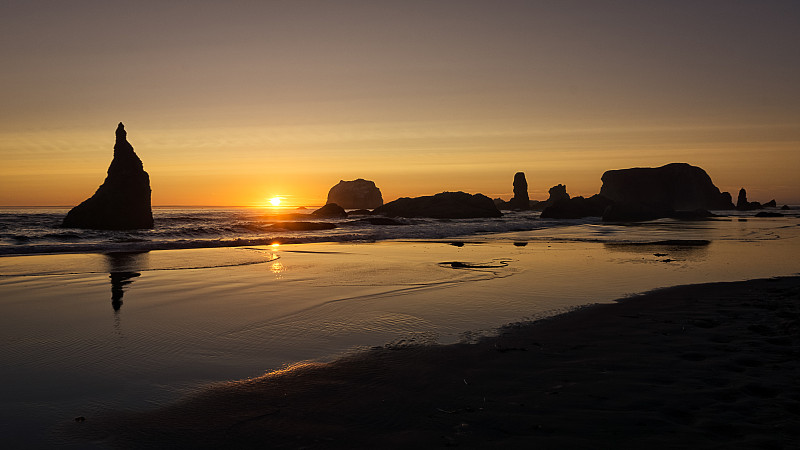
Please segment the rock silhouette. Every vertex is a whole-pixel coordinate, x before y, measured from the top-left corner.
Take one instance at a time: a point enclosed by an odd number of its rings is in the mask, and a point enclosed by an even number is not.
[[[701,168],[684,163],[672,163],[656,168],[633,168],[606,171],[601,178],[603,184],[599,194],[614,202],[642,206],[650,209],[663,211],[709,209],[725,210],[734,208],[730,194],[719,190],[705,171]]]
[[[741,188],[738,194],[738,196],[736,206],[737,209],[744,209],[748,206],[748,202],[745,188]]]
[[[747,198],[747,194],[745,188],[741,188],[738,195],[736,207],[737,210],[746,211],[761,209],[762,205],[758,202],[749,202]]]
[[[143,164],[126,138],[125,126],[120,122],[116,130],[116,139],[113,159],[108,169],[106,179],[93,196],[70,210],[62,222],[62,227],[110,230],[141,229],[152,228],[154,224],[151,206],[151,191],[149,183],[149,175],[143,170]]]
[[[311,213],[311,216],[321,218],[347,218],[347,213],[343,208],[337,204],[333,203],[329,203],[324,206],[318,209]]]
[[[550,198],[545,202],[547,206],[542,212],[541,218],[572,219],[587,217],[602,217],[604,221],[641,221],[667,217],[685,220],[702,220],[714,216],[708,209],[717,209],[721,210],[734,209],[730,194],[726,192],[720,192],[703,169],[683,163],[674,163],[656,168],[639,168],[612,170],[605,172],[601,178],[603,182],[600,193],[588,198],[578,197],[570,198],[564,185],[557,185],[550,189]]]
[[[383,205],[382,195],[380,189],[376,187],[375,182],[359,178],[355,180],[349,181],[340,180],[338,184],[331,188],[328,194],[327,203],[334,203],[345,209],[373,209]]]
[[[565,200],[570,200],[570,196],[568,194],[566,190],[566,186],[561,184],[551,187],[548,192],[549,193],[549,197],[546,203],[549,206]]]
[[[585,217],[601,217],[606,209],[613,203],[603,196],[596,194],[589,198],[585,198],[581,196],[570,198],[564,189],[563,193],[567,198],[562,197],[548,206],[545,207],[541,214],[540,218],[565,219],[577,219]],[[552,198],[554,197],[553,192],[556,187],[550,189]],[[561,193],[560,189],[555,192]],[[557,187],[564,187],[562,185],[558,185]]]
[[[492,199],[481,194],[472,195],[464,192],[444,192],[429,196],[425,196],[413,198],[400,198],[375,209],[373,213],[391,217],[422,217],[448,219],[498,217],[502,216]]]
[[[509,202],[510,209],[515,210],[527,210],[531,209],[530,201],[528,191],[528,184],[524,172],[517,172],[514,177],[513,184],[513,188],[514,196]]]

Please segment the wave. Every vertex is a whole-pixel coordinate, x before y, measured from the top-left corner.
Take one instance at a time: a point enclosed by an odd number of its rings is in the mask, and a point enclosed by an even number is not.
[[[40,254],[44,253],[129,252],[159,250],[269,245],[275,243],[291,244],[325,242],[370,242],[397,239],[439,239],[480,234],[533,230],[576,223],[572,221],[553,222],[539,219],[537,213],[513,213],[499,219],[468,219],[448,220],[426,219],[391,219],[380,217],[317,220],[307,215],[299,215],[293,220],[278,219],[240,211],[215,210],[210,212],[199,210],[192,214],[179,214],[157,218],[156,228],[148,230],[115,231],[63,229],[53,225],[55,217],[46,216],[35,218],[27,215],[25,226],[15,228],[7,215],[2,223],[13,226],[10,232],[0,232],[0,255]]]

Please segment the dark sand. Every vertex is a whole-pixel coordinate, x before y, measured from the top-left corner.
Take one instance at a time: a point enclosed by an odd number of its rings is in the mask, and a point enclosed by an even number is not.
[[[80,442],[122,447],[393,448],[433,447],[584,448],[799,448],[800,440],[800,277],[667,288],[616,303],[587,307],[555,318],[503,328],[498,336],[472,344],[372,349],[328,364],[310,364],[252,380],[216,386],[167,408],[148,413],[107,415],[70,423],[66,431]]]

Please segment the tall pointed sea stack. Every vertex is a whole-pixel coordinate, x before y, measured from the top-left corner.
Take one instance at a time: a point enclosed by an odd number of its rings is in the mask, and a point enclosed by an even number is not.
[[[514,177],[513,184],[514,197],[509,202],[509,207],[513,210],[529,210],[531,207],[528,192],[528,186],[524,172],[517,172]]]
[[[149,175],[143,169],[143,164],[126,138],[126,132],[123,124],[119,123],[116,132],[116,142],[114,146],[114,157],[108,169],[106,179],[93,196],[72,209],[63,220],[62,226],[72,228],[102,229],[107,230],[142,229],[154,227],[151,205],[151,191],[149,183]]]

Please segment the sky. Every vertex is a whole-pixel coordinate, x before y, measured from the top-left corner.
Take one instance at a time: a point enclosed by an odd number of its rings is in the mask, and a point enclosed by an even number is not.
[[[704,168],[718,187],[734,195],[745,186],[750,200],[800,203],[800,1],[655,1],[445,1],[87,1],[2,1],[0,9],[0,206],[75,205],[91,195],[103,180],[112,156],[116,123],[123,121],[130,141],[150,175],[153,205],[258,206],[279,195],[290,205],[324,205],[328,190],[340,180],[373,179],[386,200],[458,190],[509,199],[515,172],[525,171],[531,199],[545,200],[550,186],[564,183],[571,196],[597,194],[605,170],[686,162]]]

